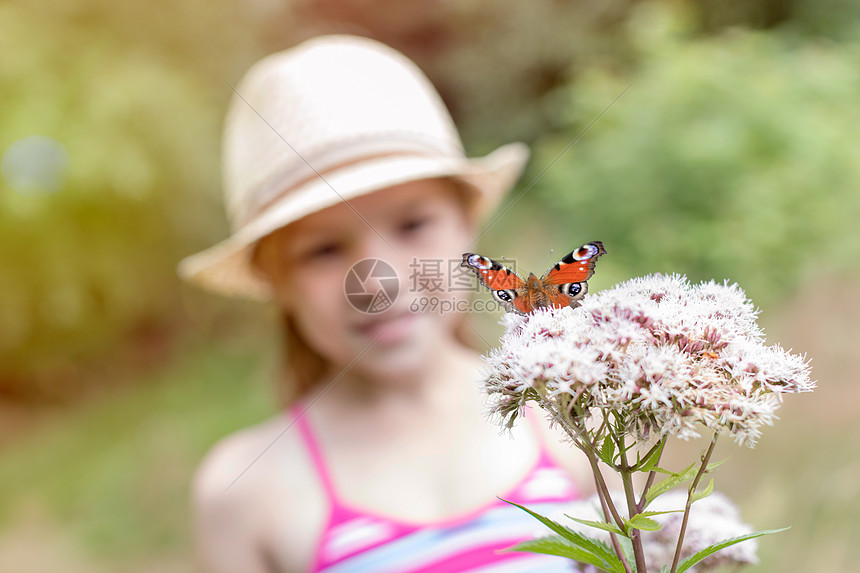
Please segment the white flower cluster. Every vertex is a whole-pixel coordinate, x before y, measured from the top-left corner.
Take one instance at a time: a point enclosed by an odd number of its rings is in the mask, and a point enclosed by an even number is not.
[[[557,414],[562,412],[583,427],[612,413],[641,443],[670,433],[684,439],[699,437],[698,426],[730,435],[738,443],[753,446],[761,433],[760,426],[772,423],[782,394],[810,391],[815,387],[806,359],[776,346],[765,346],[763,333],[756,323],[757,311],[738,286],[711,282],[691,285],[684,276],[650,275],[628,281],[584,299],[580,308],[539,309],[526,316],[505,314],[506,331],[500,347],[490,352],[484,383],[492,402],[492,410],[511,426],[526,401],[533,400]]]
[[[741,521],[737,508],[727,497],[719,493],[714,493],[708,497],[698,501],[692,506],[686,530],[685,539],[680,558],[682,560],[704,549],[728,539],[752,533],[752,529]],[[643,549],[648,570],[658,571],[664,565],[672,563],[683,516],[683,513],[669,513],[652,517],[662,526],[658,531],[642,531]],[[703,573],[729,566],[737,566],[757,563],[757,539],[751,539],[725,548],[708,557],[689,571]],[[598,512],[599,500],[595,497],[589,500],[577,502],[565,509],[563,513],[576,518],[591,520],[602,520],[603,516]],[[665,494],[651,504],[648,510],[661,511],[676,510],[685,506],[686,491],[674,491]],[[588,536],[598,536],[608,543],[608,534],[558,515],[554,519]],[[624,493],[613,492],[612,498],[616,504],[624,504]]]

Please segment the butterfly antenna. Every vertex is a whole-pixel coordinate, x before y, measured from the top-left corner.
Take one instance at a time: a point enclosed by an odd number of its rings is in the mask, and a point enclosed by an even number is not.
[[[554,251],[555,250],[551,248],[538,264],[538,268],[541,268],[543,264],[547,257],[549,257]]]
[[[500,260],[504,262],[507,266],[512,267],[513,272],[518,273],[519,271],[517,267],[517,263],[516,260],[511,260],[506,257],[500,257]]]

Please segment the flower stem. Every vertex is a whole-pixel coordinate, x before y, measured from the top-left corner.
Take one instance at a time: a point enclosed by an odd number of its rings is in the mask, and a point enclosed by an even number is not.
[[[621,530],[626,532],[626,525],[612,502],[609,492],[609,490],[599,468],[597,460],[593,453],[593,452],[585,451],[591,465],[599,491],[606,499],[613,519]]]
[[[680,557],[691,507],[693,502],[692,497],[695,492],[698,485],[707,468],[711,456],[715,448],[718,436],[719,435],[715,432],[712,438],[710,446],[702,458],[702,462],[698,472],[688,490],[688,494],[678,540],[670,573],[676,573]]]
[[[609,490],[600,470],[596,456],[592,448],[588,447],[584,450],[591,465],[597,487],[598,494],[604,513],[606,520],[611,515],[617,526],[623,531],[627,533],[626,525],[617,510],[611,498]],[[622,549],[614,533],[610,533],[614,548],[625,569],[625,573],[631,573],[631,570],[627,562]]]
[[[645,509],[646,501],[646,495],[651,486],[652,486],[657,474],[656,470],[651,470],[648,475],[637,506],[638,511],[640,512]],[[657,458],[654,462],[654,467],[658,467],[668,436],[663,436],[655,447],[663,445],[657,454]],[[650,450],[648,455],[647,453],[646,458],[650,455]]]
[[[619,558],[624,568],[625,573],[631,573],[631,570],[628,564],[622,548],[621,547],[616,534],[610,531],[609,535],[616,554]],[[609,522],[610,518],[610,510],[604,495],[600,494],[598,495],[602,508],[604,521]],[[595,483],[597,483],[597,479],[595,475]],[[595,488],[600,492],[599,488]]]
[[[628,464],[625,440],[622,434],[618,441],[618,446],[620,454],[621,475],[628,508],[628,514],[631,519],[639,513],[638,505],[635,500],[635,496],[632,481],[632,472]],[[632,528],[629,536],[632,543],[637,573],[647,573],[647,567],[645,561],[640,529]]]
[[[587,432],[572,420],[569,412],[557,409],[552,402],[546,399],[545,394],[540,393],[542,399],[539,405],[549,412],[576,446],[585,453],[592,469],[597,491],[604,513],[604,518],[608,523],[610,514],[616,524],[623,532],[627,533],[626,525],[612,502],[607,484],[600,470],[594,443],[587,436]],[[615,533],[610,532],[613,547],[623,566],[625,573],[632,573],[629,565]]]
[[[599,467],[599,462],[592,442],[585,435],[585,430],[576,424],[566,415],[562,415],[562,428],[586,455],[592,469],[599,494],[604,497],[614,521],[619,528],[626,533],[626,527],[623,520],[612,502],[606,482]],[[550,404],[551,411],[553,411]]]

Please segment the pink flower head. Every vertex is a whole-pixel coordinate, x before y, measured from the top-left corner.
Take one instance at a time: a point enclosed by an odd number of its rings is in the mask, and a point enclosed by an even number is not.
[[[708,282],[692,286],[684,276],[658,274],[632,279],[605,291],[584,297],[580,308],[539,309],[526,316],[505,315],[507,330],[500,347],[490,352],[484,384],[492,400],[492,410],[510,426],[527,400],[534,400],[552,412],[576,417],[581,428],[611,413],[641,442],[670,433],[684,439],[698,436],[701,427],[729,435],[739,444],[754,446],[763,425],[772,425],[782,394],[811,391],[815,387],[806,358],[788,352],[777,345],[765,346],[763,334],[756,321],[758,312],[736,284]]]

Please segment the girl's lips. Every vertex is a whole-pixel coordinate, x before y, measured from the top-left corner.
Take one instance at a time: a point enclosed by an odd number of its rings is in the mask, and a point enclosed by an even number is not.
[[[383,313],[380,317],[376,317],[358,325],[355,329],[363,336],[384,343],[391,343],[398,342],[406,338],[410,334],[413,324],[417,317],[416,313],[405,311],[394,313]]]

